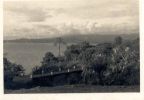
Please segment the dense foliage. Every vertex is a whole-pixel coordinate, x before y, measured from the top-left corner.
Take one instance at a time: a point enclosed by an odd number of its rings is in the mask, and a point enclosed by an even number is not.
[[[140,83],[140,69],[139,50],[139,39],[128,41],[129,40],[124,40],[120,37],[115,38],[115,39],[113,43],[107,43],[93,44],[93,45],[87,42],[86,41],[79,44],[72,45],[68,46],[65,52],[64,51],[64,56],[55,57],[52,53],[49,52],[45,54],[45,56],[42,61],[41,66],[33,68],[33,74],[49,73],[50,72],[65,70],[74,66],[83,68],[83,70],[81,74],[82,78],[82,80],[77,80],[79,81],[86,84],[106,85],[139,85]]]
[[[4,78],[5,88],[11,88],[13,84],[13,81],[14,77],[19,76],[25,75],[24,74],[24,67],[23,69],[22,65],[20,65],[10,62],[5,56],[3,60],[4,60]]]

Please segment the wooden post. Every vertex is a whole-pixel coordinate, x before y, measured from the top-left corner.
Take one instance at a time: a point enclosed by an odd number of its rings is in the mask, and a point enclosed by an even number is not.
[[[53,72],[51,72],[51,75],[53,75]]]
[[[42,74],[44,74],[43,68],[42,70]]]

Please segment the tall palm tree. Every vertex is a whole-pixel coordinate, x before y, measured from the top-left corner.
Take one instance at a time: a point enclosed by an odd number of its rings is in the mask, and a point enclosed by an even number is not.
[[[59,56],[60,58],[61,54],[61,44],[67,45],[66,44],[66,42],[60,37],[56,38],[56,41],[54,42],[54,46],[55,44],[57,46],[58,44]]]

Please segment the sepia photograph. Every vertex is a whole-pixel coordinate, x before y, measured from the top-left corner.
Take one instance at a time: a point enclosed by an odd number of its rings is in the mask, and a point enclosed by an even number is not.
[[[32,0],[26,1],[16,0],[18,1],[3,1],[3,72],[4,94],[13,94],[48,93],[140,93],[140,41],[139,18],[139,0],[56,0],[36,1]]]

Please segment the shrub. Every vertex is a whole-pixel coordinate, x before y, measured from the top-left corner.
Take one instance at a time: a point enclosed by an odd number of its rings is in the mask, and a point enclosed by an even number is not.
[[[14,77],[19,76],[21,76],[21,74],[24,74],[24,68],[20,65],[14,64],[16,63],[12,63],[6,58],[4,58],[4,82],[5,86],[3,87],[8,88],[12,88],[13,84],[14,86],[13,81]]]

